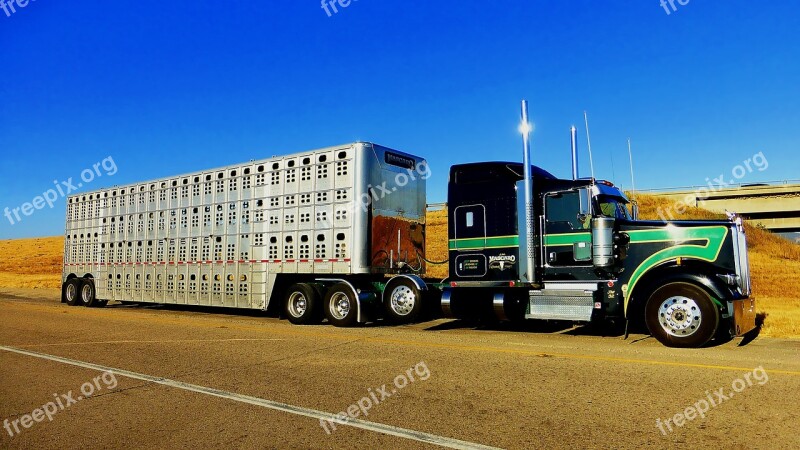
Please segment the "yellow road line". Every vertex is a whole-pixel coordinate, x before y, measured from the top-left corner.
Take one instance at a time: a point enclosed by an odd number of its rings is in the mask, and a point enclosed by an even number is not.
[[[18,345],[15,347],[26,348],[42,347],[65,346],[92,345],[117,344],[157,344],[180,343],[207,343],[228,342],[251,341],[285,341],[285,339],[277,338],[236,338],[232,339],[197,339],[175,340],[123,340],[101,341],[73,342],[38,344]]]

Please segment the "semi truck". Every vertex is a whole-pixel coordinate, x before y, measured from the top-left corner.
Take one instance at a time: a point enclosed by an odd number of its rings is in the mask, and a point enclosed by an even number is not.
[[[372,143],[358,142],[74,195],[68,197],[62,299],[68,305],[103,306],[109,301],[230,307],[271,311],[298,325],[328,322],[339,327],[385,319],[399,324],[419,321],[425,311],[438,310],[445,317],[518,321],[532,319],[588,323],[612,321],[643,324],[664,346],[699,347],[716,337],[740,336],[755,328],[755,301],[752,295],[745,231],[741,218],[715,221],[638,221],[636,206],[611,182],[587,178],[560,179],[531,163],[527,134],[523,162],[460,163],[450,168],[447,193],[449,277],[442,281],[426,278],[426,180],[431,174],[426,159]]]

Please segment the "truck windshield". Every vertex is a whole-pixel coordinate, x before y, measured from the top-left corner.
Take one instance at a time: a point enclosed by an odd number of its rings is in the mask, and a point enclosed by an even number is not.
[[[632,218],[626,206],[626,202],[622,199],[614,197],[601,195],[601,196],[596,197],[596,205],[598,209],[598,213],[606,217],[631,220]]]

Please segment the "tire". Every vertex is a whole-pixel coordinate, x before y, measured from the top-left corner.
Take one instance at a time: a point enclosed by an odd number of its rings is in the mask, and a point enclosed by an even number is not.
[[[645,308],[645,321],[649,331],[657,340],[666,346],[673,347],[692,348],[701,347],[714,337],[720,322],[720,314],[711,297],[705,290],[694,284],[686,282],[672,282],[657,289],[649,298]]]
[[[96,292],[93,279],[83,279],[79,287],[79,304],[83,306],[90,307],[95,307],[99,305],[99,301],[96,297]]]
[[[325,296],[324,307],[325,316],[332,325],[340,327],[345,327],[352,326],[357,323],[358,307],[358,303],[354,293],[349,285],[345,283],[338,283],[329,288]]]
[[[515,325],[520,325],[526,323],[526,319],[525,316],[529,301],[527,289],[522,293],[514,291],[509,291],[504,298],[504,310],[509,322]]]
[[[398,324],[407,324],[415,322],[419,319],[423,308],[423,298],[422,293],[413,281],[404,277],[395,277],[390,280],[384,291],[384,306],[387,317],[391,322]]]
[[[65,283],[62,283],[61,302],[62,303],[67,303],[66,294],[66,292],[67,282],[63,282]]]
[[[73,278],[66,282],[63,286],[62,295],[66,303],[71,306],[76,306],[80,305],[80,294],[81,278]]]
[[[284,298],[284,313],[290,323],[297,325],[319,324],[323,318],[320,302],[320,297],[316,290],[310,285],[301,283],[297,283],[289,287]]]

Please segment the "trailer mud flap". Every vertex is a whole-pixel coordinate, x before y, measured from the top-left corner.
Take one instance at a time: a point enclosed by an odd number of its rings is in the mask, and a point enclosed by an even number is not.
[[[733,306],[733,318],[732,331],[735,336],[741,336],[756,328],[756,305],[755,298],[746,298],[748,299],[735,300],[731,302]]]

